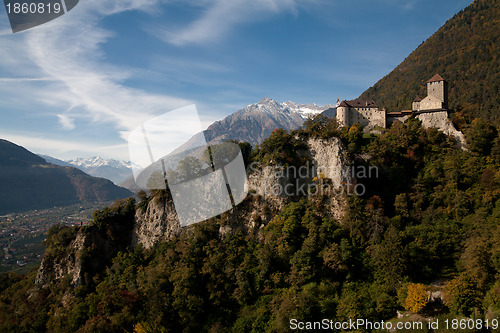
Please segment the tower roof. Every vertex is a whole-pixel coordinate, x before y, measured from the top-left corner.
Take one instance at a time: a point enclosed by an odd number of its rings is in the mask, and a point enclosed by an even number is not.
[[[432,78],[427,81],[427,83],[434,82],[445,81],[439,74],[435,74]]]

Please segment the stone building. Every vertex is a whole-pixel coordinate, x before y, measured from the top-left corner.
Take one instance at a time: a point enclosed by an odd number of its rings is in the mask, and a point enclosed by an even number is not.
[[[380,110],[374,100],[365,100],[359,99],[348,101],[337,102],[336,116],[337,120],[341,126],[351,126],[356,123],[364,127],[365,131],[369,131],[377,127],[386,128],[396,121],[403,122],[410,116],[416,116],[422,113],[436,113],[441,112],[447,116],[448,106],[448,83],[438,74],[437,74],[427,81],[427,96],[422,99],[417,96],[412,103],[412,110],[405,110],[387,113],[383,110]]]
[[[424,113],[433,113],[443,119],[448,117],[448,83],[438,74],[437,74],[427,81],[427,96],[422,99],[418,96],[412,101],[412,110],[408,110],[386,113],[386,127],[390,126],[394,122],[404,122],[409,116],[415,116],[421,120],[429,117],[419,116]]]
[[[373,128],[377,126],[384,128],[386,127],[386,114],[384,110],[379,110],[377,104],[372,100],[368,100],[356,99],[356,100],[337,102],[337,120],[341,126],[350,126],[357,123],[364,127]]]
[[[427,81],[427,97],[421,99],[417,96],[412,104],[412,111],[431,110],[443,110],[448,108],[448,84],[439,74],[435,74],[431,79]]]
[[[423,99],[416,97],[412,104],[412,110],[405,110],[386,113],[385,110],[379,110],[377,104],[372,100],[364,100],[358,99],[349,101],[337,102],[336,117],[340,126],[351,126],[356,123],[364,127],[364,132],[378,132],[376,127],[386,128],[395,122],[403,122],[410,117],[415,117],[422,121],[423,128],[437,128],[446,134],[456,138],[459,144],[462,148],[466,147],[466,143],[464,135],[459,131],[457,131],[448,116],[448,83],[438,74],[437,74],[427,81],[427,96]]]

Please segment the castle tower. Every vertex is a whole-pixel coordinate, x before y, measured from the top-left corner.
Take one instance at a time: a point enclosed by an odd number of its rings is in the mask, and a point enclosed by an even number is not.
[[[428,96],[433,96],[439,99],[442,103],[442,108],[448,109],[448,84],[439,74],[435,74],[427,83],[427,90]]]
[[[349,108],[346,102],[344,101],[339,104],[338,105],[336,111],[336,118],[340,126],[349,126]]]

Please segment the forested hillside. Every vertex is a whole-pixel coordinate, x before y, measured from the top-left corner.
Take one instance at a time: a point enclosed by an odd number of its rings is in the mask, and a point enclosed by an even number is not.
[[[438,73],[449,82],[449,107],[457,112],[454,120],[460,123],[462,115],[470,120],[476,117],[480,117],[488,121],[500,122],[500,99],[499,95],[500,77],[500,47],[499,43],[500,15],[500,2],[496,0],[475,0],[470,6],[457,14],[406,58],[400,65],[361,95],[362,98],[375,100],[380,107],[384,107],[389,111],[397,111],[411,108],[411,104],[416,95],[423,97],[427,95],[425,82],[434,75]]]
[[[52,256],[55,268],[66,264],[56,259],[68,252],[77,232],[92,236],[93,242],[77,255],[92,267],[85,274],[85,285],[73,286],[69,275],[50,281],[44,286],[34,284],[36,271],[27,277],[12,275],[2,275],[0,303],[0,331],[5,332],[29,331],[44,332],[288,332],[291,318],[314,321],[326,318],[338,321],[361,318],[380,321],[394,319],[397,310],[406,310],[431,318],[472,318],[490,320],[500,317],[500,171],[500,150],[492,146],[491,139],[498,141],[497,132],[481,120],[473,122],[474,131],[468,131],[469,151],[460,150],[452,139],[434,129],[423,129],[418,119],[411,118],[403,124],[397,123],[381,136],[364,136],[358,124],[338,130],[334,120],[320,116],[307,122],[302,130],[293,133],[277,130],[245,159],[262,165],[305,165],[304,156],[297,153],[309,138],[340,137],[352,161],[359,166],[376,166],[380,172],[376,177],[362,180],[368,191],[361,196],[346,195],[348,206],[343,219],[329,218],[324,203],[332,193],[317,193],[295,197],[257,232],[246,232],[240,225],[249,221],[230,218],[246,210],[254,209],[257,223],[259,214],[272,209],[265,205],[255,207],[257,197],[250,195],[236,210],[194,225],[178,236],[164,241],[151,249],[129,247],[126,228],[133,222],[133,209],[144,210],[150,201],[171,200],[163,191],[156,191],[149,196],[142,193],[134,209],[132,198],[95,213],[93,225],[82,228],[53,227],[47,238],[47,256]],[[112,249],[121,251],[111,260],[103,262],[103,244],[114,244]],[[441,291],[446,297],[427,303],[427,291]],[[221,228],[231,226],[229,233],[221,233]]]

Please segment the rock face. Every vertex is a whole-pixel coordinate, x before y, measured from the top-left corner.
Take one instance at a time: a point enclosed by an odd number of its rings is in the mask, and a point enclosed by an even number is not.
[[[109,261],[114,257],[119,249],[108,239],[104,236],[95,228],[80,228],[71,242],[66,248],[64,253],[50,253],[46,252],[43,258],[34,283],[39,286],[45,286],[64,277],[69,276],[73,286],[78,286],[87,283],[85,273],[88,272],[97,272],[104,268]]]
[[[310,153],[318,173],[322,173],[324,176],[332,181],[333,186],[340,187],[343,185],[351,182],[351,175],[349,171],[349,167],[350,163],[341,142],[339,138],[334,137],[329,139],[309,138],[308,143]]]
[[[251,167],[255,169],[249,174],[248,181],[250,194],[259,196],[277,212],[295,197],[300,196],[311,197],[327,193],[322,198],[322,205],[326,206],[330,216],[340,221],[344,215],[345,201],[341,196],[342,190],[347,185],[352,183],[351,174],[349,170],[350,161],[339,138],[324,139],[320,138],[311,138],[307,141],[308,149],[303,154],[309,158],[312,163],[304,166],[296,167],[268,166],[263,168]]]
[[[85,244],[86,237],[80,232],[78,232],[75,238],[68,247],[69,252],[57,258],[46,253],[43,258],[34,283],[39,286],[44,286],[53,281],[58,280],[69,274],[71,277],[72,284],[77,286],[82,284],[82,265],[81,254]]]
[[[135,218],[135,222],[132,234],[132,246],[136,246],[140,243],[146,248],[150,248],[163,239],[169,239],[181,232],[181,228],[173,202],[162,198],[150,200],[145,212],[140,209],[137,210]]]
[[[329,183],[330,187],[327,187],[328,191],[328,195],[322,196],[322,200],[321,204],[325,207],[329,217],[341,222],[345,214],[347,206],[346,200],[342,195],[345,189],[353,183],[350,167],[351,163],[348,158],[345,150],[339,138],[334,137],[328,139],[310,138],[308,144],[313,162],[318,173],[318,178],[325,177]],[[320,191],[325,187],[319,187]],[[327,194],[324,192],[321,194]]]
[[[248,170],[248,195],[246,200],[234,210],[223,214],[222,225],[220,231],[222,236],[234,229],[243,229],[247,232],[258,232],[262,226],[266,225],[274,215],[278,212],[289,202],[301,196],[313,196],[318,187],[318,178],[322,177],[333,188],[341,188],[352,181],[349,171],[349,161],[340,139],[336,138],[325,139],[313,138],[308,140],[308,149],[300,153],[309,158],[311,162],[304,166],[298,167],[286,167],[275,165],[262,167],[257,164],[252,164]],[[182,231],[172,200],[162,199],[154,199],[149,202],[145,211],[137,210],[132,235],[132,246],[142,245],[146,248],[153,248],[159,241],[171,239]],[[327,207],[331,217],[341,220],[345,205],[344,199],[338,194],[323,196],[321,203]]]
[[[53,232],[49,231],[47,238],[47,247],[35,280],[36,285],[42,287],[62,278],[67,279],[74,286],[89,283],[91,278],[102,271],[112,263],[112,259],[120,252],[130,248],[134,223],[135,205],[135,200],[131,198],[114,204],[94,213],[94,222],[91,226],[77,227],[61,227]]]
[[[263,168],[252,166],[253,170],[248,176],[248,186],[250,195],[256,195],[260,196],[275,209],[278,210],[282,208],[287,202],[289,196],[285,194],[285,189],[288,184],[292,184],[292,180],[286,177],[281,166],[267,166]]]
[[[335,188],[339,188],[350,182],[349,163],[347,156],[339,138],[320,139],[322,138],[310,138],[307,143],[308,149],[303,153],[312,163],[297,167],[269,166],[262,168],[251,166],[251,172],[248,178],[250,192],[254,193],[263,197],[271,204],[280,210],[290,198],[296,196],[307,196],[308,192],[303,189],[312,190],[313,179],[320,177],[325,178],[331,181],[330,185]]]
[[[446,134],[455,138],[462,149],[466,147],[466,141],[463,133],[455,129],[454,125],[448,117],[447,111],[443,111],[439,112],[435,112],[423,113],[417,115],[417,118],[421,120],[423,128],[436,128]]]

